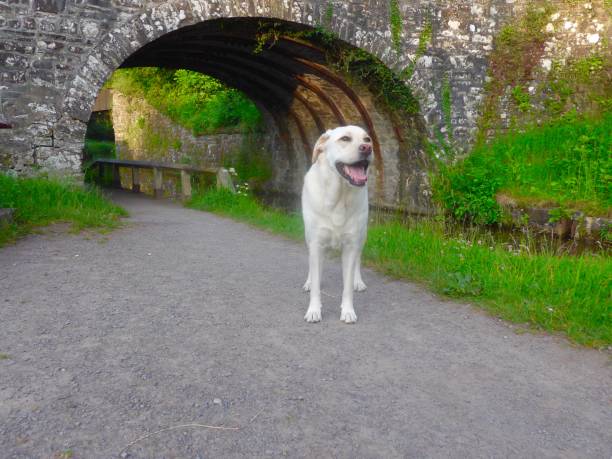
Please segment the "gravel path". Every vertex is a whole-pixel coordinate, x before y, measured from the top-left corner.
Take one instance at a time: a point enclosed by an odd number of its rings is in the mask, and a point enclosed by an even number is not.
[[[465,305],[443,301],[416,285],[391,280],[365,269],[364,278],[370,289],[354,298],[359,321],[354,327],[339,323],[340,268],[338,259],[327,263],[323,323],[311,326],[302,321],[308,298],[300,289],[308,270],[305,246],[210,214],[184,209],[177,205],[122,193],[114,197],[131,212],[130,225],[103,237],[61,233],[33,236],[0,250],[0,458],[191,458],[336,457],[340,458],[455,457],[612,458],[612,374],[609,354],[574,348],[559,337],[514,334],[512,328]],[[236,427],[240,430],[215,430],[199,426],[179,427],[152,435],[124,448],[147,433],[187,424]]]

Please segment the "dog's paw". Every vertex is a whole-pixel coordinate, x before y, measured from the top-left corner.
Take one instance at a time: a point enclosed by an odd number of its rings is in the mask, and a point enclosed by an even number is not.
[[[354,290],[360,292],[365,291],[367,288],[366,284],[362,281],[364,280],[355,280],[354,285]]]
[[[304,317],[305,321],[312,323],[320,322],[322,318],[321,309],[319,308],[311,308],[309,307]]]
[[[348,324],[352,324],[356,322],[357,320],[357,316],[354,310],[355,309],[343,308],[342,307],[341,313],[340,320]]]
[[[311,282],[309,278],[303,285],[302,288],[305,292],[309,292],[311,288]]]

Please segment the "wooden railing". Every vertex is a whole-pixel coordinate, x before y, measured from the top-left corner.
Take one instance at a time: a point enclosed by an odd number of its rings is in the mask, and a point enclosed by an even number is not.
[[[112,172],[112,186],[118,188],[122,188],[119,168],[129,168],[131,171],[131,190],[139,193],[141,184],[140,175],[140,169],[152,169],[153,173],[153,191],[156,198],[163,197],[163,170],[180,171],[181,183],[181,194],[184,199],[188,199],[192,193],[191,178],[193,174],[202,174],[207,173],[216,175],[217,187],[222,187],[234,190],[230,175],[226,169],[221,167],[201,168],[188,165],[176,164],[170,164],[147,161],[108,159],[99,159],[94,162],[92,167],[97,167],[98,177],[102,177],[106,168],[111,168]]]

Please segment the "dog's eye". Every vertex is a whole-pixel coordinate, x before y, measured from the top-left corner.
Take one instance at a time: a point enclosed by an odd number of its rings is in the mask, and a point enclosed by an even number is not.
[[[348,136],[344,136],[340,138],[341,141],[350,142],[351,140],[352,139]]]
[[[369,137],[365,137],[364,140],[364,142],[369,143],[371,142],[371,138]]]

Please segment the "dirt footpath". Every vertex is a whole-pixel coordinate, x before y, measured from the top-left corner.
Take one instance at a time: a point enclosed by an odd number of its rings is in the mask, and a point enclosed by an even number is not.
[[[338,259],[328,262],[325,270],[323,322],[312,326],[302,320],[309,300],[300,288],[307,274],[306,247],[216,216],[137,196],[118,194],[115,198],[131,212],[130,225],[105,237],[62,234],[29,237],[0,251],[0,458],[257,458],[292,457],[387,458],[451,457],[612,458],[612,371],[608,354],[576,348],[559,338],[514,333],[510,326],[461,304],[441,300],[420,287],[364,270],[368,291],[354,296],[359,322],[352,327],[339,322],[341,272]],[[237,430],[207,428],[202,425],[229,427]]]

